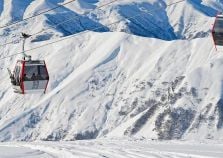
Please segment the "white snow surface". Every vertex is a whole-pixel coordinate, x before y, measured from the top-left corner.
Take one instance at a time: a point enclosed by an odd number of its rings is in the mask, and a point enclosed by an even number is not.
[[[223,9],[221,1],[213,0],[204,1],[188,0],[175,6],[165,7],[173,1],[151,0],[121,0],[98,10],[93,10],[98,6],[105,4],[105,0],[79,0],[74,3],[28,21],[11,26],[0,31],[0,40],[2,44],[19,38],[21,30],[32,34],[48,28],[44,33],[34,37],[26,43],[26,49],[34,48],[63,38],[63,41],[28,52],[35,59],[46,59],[50,80],[46,94],[14,94],[7,72],[7,67],[13,69],[17,59],[22,57],[20,55],[0,60],[0,141],[7,141],[21,140],[25,141],[42,140],[67,140],[65,141],[84,139],[128,137],[155,139],[184,139],[195,140],[212,139],[223,140],[223,102],[222,98],[223,64],[223,56],[221,51],[216,52],[213,46],[213,42],[210,32],[217,10]],[[22,2],[18,0],[0,1],[1,10],[1,25],[37,14],[41,9],[45,10],[65,1],[59,0],[26,0]],[[15,42],[14,44],[3,46],[0,54],[0,58],[21,52],[21,43]],[[62,26],[52,27],[72,16],[77,16],[79,20]],[[126,20],[108,27],[104,27],[108,24],[122,18]],[[140,17],[129,20],[128,16],[135,15],[140,12],[144,13]],[[83,32],[96,27],[103,27],[95,32]],[[28,148],[22,147],[26,153]],[[144,14],[149,10],[150,14]]]
[[[212,142],[206,143],[208,142],[177,142],[173,141],[169,142],[148,141],[136,140],[100,140],[88,141],[60,142],[61,143],[53,142],[40,142],[24,143],[20,142],[0,143],[0,158],[12,158],[16,157],[31,158],[114,158],[112,157],[121,158],[163,158],[167,157],[182,158],[221,158],[223,155],[222,149],[223,145],[222,143]]]

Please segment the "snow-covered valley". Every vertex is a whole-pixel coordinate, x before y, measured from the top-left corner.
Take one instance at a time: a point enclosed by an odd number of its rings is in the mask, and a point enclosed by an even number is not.
[[[221,49],[216,53],[211,35],[211,31],[217,11],[223,10],[223,2],[219,0],[186,0],[172,5],[168,5],[177,1],[167,0],[121,0],[117,1],[95,0],[78,0],[70,4],[34,18],[5,27],[0,28],[0,40],[1,44],[0,55],[0,134],[0,152],[0,158],[17,157],[64,157],[149,157],[155,158],[162,157],[195,157],[223,157],[221,140],[223,139],[223,72],[223,55]],[[23,95],[14,93],[10,81],[7,68],[13,69],[17,59],[21,58],[20,54],[22,45],[20,39],[22,31],[33,35],[26,43],[27,54],[32,55],[32,59],[45,59],[48,68],[50,79],[46,94],[27,94]],[[69,1],[57,0],[0,0],[0,27],[34,15]],[[174,139],[185,140],[163,142],[159,140],[176,140]],[[29,143],[14,141],[35,141]],[[59,142],[45,142],[43,141],[61,141]]]
[[[156,141],[152,142],[150,141],[134,140],[124,140],[120,141],[116,140],[103,140],[99,140],[89,141],[61,142],[36,142],[28,143],[22,142],[6,143],[0,144],[0,158],[12,158],[16,157],[29,158],[115,158],[168,158],[221,158],[223,154],[222,149],[223,145],[222,143],[212,142],[206,143],[208,142],[183,142],[185,141],[177,142],[174,141],[170,142],[160,142]]]

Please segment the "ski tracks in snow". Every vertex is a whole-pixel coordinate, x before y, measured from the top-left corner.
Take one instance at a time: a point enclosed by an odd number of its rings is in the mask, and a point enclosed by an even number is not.
[[[11,158],[10,155],[11,154],[15,156],[16,153],[13,153],[15,148],[20,149],[25,149],[23,156],[25,158],[29,158],[33,157],[38,158],[96,158],[219,158],[223,156],[221,149],[223,145],[192,144],[168,143],[156,142],[145,142],[123,141],[117,141],[98,140],[94,141],[86,141],[64,142],[43,142],[21,143],[6,143],[0,144],[0,150],[5,147],[11,148],[10,154],[7,157],[7,158]],[[0,154],[1,158],[6,158],[1,155]],[[27,149],[31,150],[28,153]]]

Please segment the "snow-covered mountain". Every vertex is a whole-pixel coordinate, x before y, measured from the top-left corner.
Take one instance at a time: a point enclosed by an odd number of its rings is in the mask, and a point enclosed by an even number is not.
[[[102,137],[133,137],[159,139],[223,139],[223,107],[222,84],[223,54],[215,51],[210,33],[216,12],[223,9],[223,1],[213,0],[187,0],[181,3],[169,6],[169,4],[176,2],[171,0],[121,0],[97,9],[97,8],[109,2],[104,0],[78,0],[74,2],[43,15],[34,18],[8,27],[0,30],[0,39],[2,44],[19,39],[21,32],[34,34],[44,29],[42,33],[35,36],[27,43],[26,49],[34,48],[61,39],[65,40],[28,52],[35,59],[45,59],[48,67],[50,78],[49,87],[46,94],[32,94],[20,95],[13,92],[7,72],[7,67],[13,68],[16,61],[20,55],[0,60],[0,141],[19,140],[63,140],[92,139]],[[57,4],[68,2],[60,0],[0,0],[1,26],[39,13],[44,10],[52,8]],[[21,43],[15,42],[14,44],[2,46],[0,58],[21,52]],[[59,24],[71,18],[75,18],[67,23]],[[87,30],[95,30],[91,32],[82,33]],[[129,18],[139,14],[140,16]],[[113,25],[109,24],[119,21]]]

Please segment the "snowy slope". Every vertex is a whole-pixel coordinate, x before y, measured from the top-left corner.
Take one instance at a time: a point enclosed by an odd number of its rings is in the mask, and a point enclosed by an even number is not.
[[[120,1],[99,10],[91,10],[107,2],[94,0],[83,1],[79,0],[76,2],[40,17],[1,30],[1,35],[0,39],[2,43],[19,38],[19,32],[24,31],[30,33],[35,33],[45,28],[49,29],[28,41],[26,48],[32,48],[60,39],[64,39],[64,41],[28,52],[33,55],[33,59],[46,59],[50,77],[50,81],[47,94],[28,94],[24,95],[14,94],[12,90],[6,68],[13,68],[18,56],[14,56],[0,61],[1,65],[0,70],[0,141],[19,140],[64,140],[91,139],[103,137],[133,137],[159,139],[223,139],[222,83],[223,77],[221,73],[223,66],[223,55],[214,51],[210,30],[217,10],[222,8],[222,3],[213,0],[204,2],[188,0],[175,6],[165,7],[172,1],[145,0],[141,1],[127,0]],[[6,22],[13,21],[36,14],[41,9],[48,9],[63,1],[43,0],[27,1],[23,3],[18,0],[6,1],[1,16]],[[21,42],[4,46],[1,50],[0,58],[19,52],[21,48]],[[69,16],[78,17],[78,21],[53,28],[59,23]],[[144,14],[138,18],[127,20],[129,16],[152,10],[152,15]],[[107,24],[123,18],[126,20],[108,27]],[[96,27],[100,29],[95,32],[79,33],[86,30],[90,30]],[[152,9],[162,7],[159,12]],[[12,7],[20,10],[19,15]]]
[[[86,141],[64,142],[59,143],[55,142],[39,142],[25,143],[20,142],[0,143],[0,158],[12,158],[16,157],[31,158],[90,158],[110,158],[114,157],[119,158],[149,158],[171,157],[178,158],[221,158],[223,154],[222,149],[222,143],[218,142],[204,142],[200,143],[190,142],[173,142],[175,141],[167,142],[156,142],[129,140],[124,140],[120,141],[114,140],[96,140],[92,141]]]

